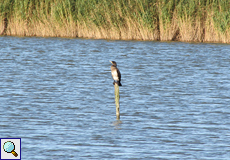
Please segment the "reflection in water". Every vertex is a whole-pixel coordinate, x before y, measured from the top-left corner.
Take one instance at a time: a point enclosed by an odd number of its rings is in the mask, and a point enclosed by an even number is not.
[[[122,129],[121,127],[122,121],[121,120],[117,120],[113,122],[113,124],[115,127],[115,129],[119,129],[117,130]]]
[[[230,101],[230,64],[229,45],[214,44],[170,43],[129,41],[117,41],[47,38],[28,38],[0,37],[1,41],[0,46],[0,98],[1,104],[0,111],[0,133],[2,137],[22,137],[22,159],[153,159],[211,159],[226,159],[230,158],[229,151],[230,137],[229,132],[230,124],[228,119],[230,111],[229,105]],[[111,82],[110,63],[111,59],[116,61],[122,74],[122,87],[120,87],[120,105],[121,121],[115,121],[116,115],[114,100],[114,88]]]

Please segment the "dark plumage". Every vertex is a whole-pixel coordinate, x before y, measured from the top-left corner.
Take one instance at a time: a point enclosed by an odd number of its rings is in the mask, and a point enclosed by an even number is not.
[[[121,81],[120,83],[121,79],[121,74],[118,68],[117,69],[117,65],[115,61],[110,61],[112,64],[111,69],[111,73],[114,80],[113,84],[117,83],[119,85],[117,86],[122,86]]]

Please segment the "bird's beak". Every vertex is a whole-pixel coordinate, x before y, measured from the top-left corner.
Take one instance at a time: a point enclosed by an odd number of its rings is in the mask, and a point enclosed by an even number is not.
[[[111,63],[113,62],[111,61],[110,61]]]

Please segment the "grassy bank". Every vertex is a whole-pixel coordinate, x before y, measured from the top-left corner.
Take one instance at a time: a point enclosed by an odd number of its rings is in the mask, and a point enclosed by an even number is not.
[[[111,39],[124,39],[147,40],[156,40],[169,41],[173,40],[184,41],[209,42],[215,42],[230,43],[230,3],[225,0],[86,0],[88,1],[80,0],[0,0],[0,34],[5,35],[30,36],[75,37]]]

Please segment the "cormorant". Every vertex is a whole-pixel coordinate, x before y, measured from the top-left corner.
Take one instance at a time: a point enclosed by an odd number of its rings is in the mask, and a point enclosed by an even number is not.
[[[122,86],[121,81],[120,83],[121,79],[121,74],[118,68],[117,69],[117,65],[115,61],[110,61],[112,64],[111,69],[111,73],[114,80],[113,84],[115,85],[116,82],[118,85],[118,86]]]

